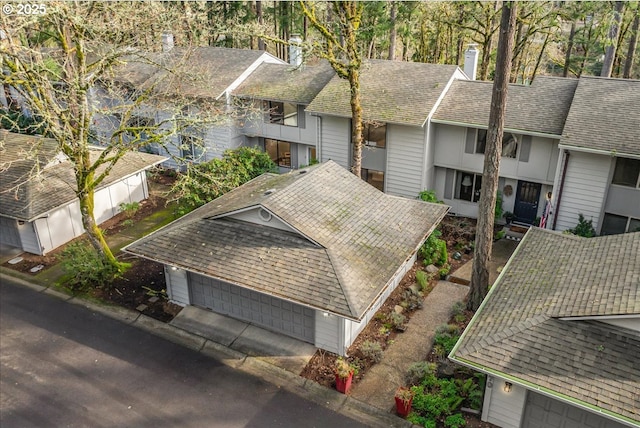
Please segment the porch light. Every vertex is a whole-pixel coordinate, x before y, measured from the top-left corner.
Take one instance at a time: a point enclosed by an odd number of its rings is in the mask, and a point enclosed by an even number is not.
[[[512,383],[508,382],[505,382],[504,387],[504,389],[503,387],[505,393],[510,393],[512,389]]]
[[[465,175],[462,182],[462,186],[467,187],[471,186],[472,185],[471,178],[469,175]]]

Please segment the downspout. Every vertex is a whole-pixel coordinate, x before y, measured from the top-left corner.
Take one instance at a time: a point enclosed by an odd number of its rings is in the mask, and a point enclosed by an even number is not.
[[[566,171],[567,171],[570,154],[569,150],[565,150],[564,153],[565,156],[563,164],[562,175],[560,186],[558,190],[558,195],[555,208],[555,213],[553,223],[552,230],[556,230],[556,225],[560,206],[566,175]]]
[[[317,120],[317,139],[316,148],[317,154],[316,152],[318,162],[322,162],[322,151],[321,147],[322,135],[322,117],[319,115],[316,116]]]

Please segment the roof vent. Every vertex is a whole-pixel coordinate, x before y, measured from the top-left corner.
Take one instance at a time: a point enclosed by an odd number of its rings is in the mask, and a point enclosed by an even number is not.
[[[272,194],[277,190],[273,188],[271,189],[269,189],[264,192],[264,195],[267,196]]]

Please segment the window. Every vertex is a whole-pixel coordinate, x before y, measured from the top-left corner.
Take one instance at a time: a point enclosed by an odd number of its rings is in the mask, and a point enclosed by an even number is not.
[[[298,127],[298,107],[296,104],[284,102],[266,101],[264,103],[264,107],[267,112],[267,121],[270,123],[279,124],[287,126]]]
[[[522,136],[508,132],[505,132],[503,136],[502,149],[502,157],[509,158],[516,158],[520,137]],[[486,149],[487,137],[487,130],[477,128],[475,149],[475,153],[480,154],[484,154]]]
[[[636,219],[631,217],[627,217],[613,214],[605,213],[603,220],[601,231],[601,235],[609,235],[640,231],[640,219]]]
[[[265,147],[265,151],[277,166],[291,168],[291,143],[270,139],[265,139],[264,142]]]
[[[181,156],[184,160],[192,162],[193,161],[200,161],[203,157],[204,153],[204,149],[203,144],[201,139],[194,136],[186,135],[181,135],[180,138],[181,142],[180,147],[181,152]]]
[[[386,124],[378,123],[363,123],[363,140],[364,144],[371,147],[382,148],[386,148]]]
[[[456,189],[456,193],[455,197],[458,199],[465,200],[472,202],[478,202],[480,196],[480,192],[482,184],[482,175],[464,172],[460,172],[457,174]]]
[[[379,190],[384,192],[384,172],[368,169],[361,168],[361,173],[362,179]]]
[[[486,146],[486,141],[487,131],[483,129],[478,129],[477,132],[475,153],[482,154],[486,153],[485,152]]]
[[[640,159],[617,158],[612,183],[613,184],[632,187],[640,187]]]

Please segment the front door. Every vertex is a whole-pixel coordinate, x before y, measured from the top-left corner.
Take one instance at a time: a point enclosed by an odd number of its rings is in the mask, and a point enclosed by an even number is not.
[[[540,198],[541,189],[541,185],[542,184],[524,181],[519,181],[518,184],[514,209],[514,214],[515,220],[523,223],[530,224],[534,223],[537,216],[538,208],[538,202]]]

